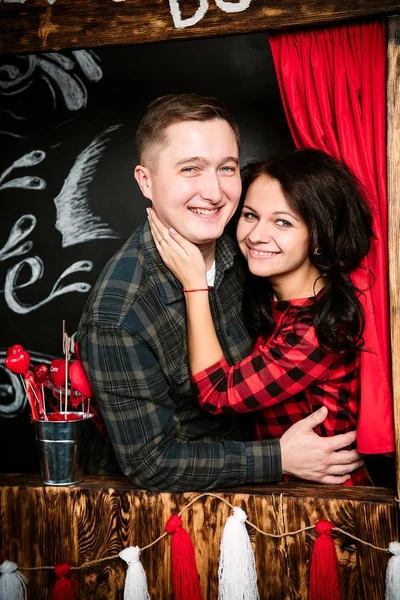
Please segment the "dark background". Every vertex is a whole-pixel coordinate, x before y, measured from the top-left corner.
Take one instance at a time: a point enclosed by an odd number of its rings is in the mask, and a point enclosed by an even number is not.
[[[88,78],[73,51],[27,56],[0,56],[0,176],[19,158],[35,150],[45,152],[46,158],[33,167],[13,169],[3,180],[2,184],[18,177],[37,176],[47,183],[42,190],[1,187],[0,264],[0,472],[39,472],[33,427],[19,380],[2,367],[7,347],[18,343],[28,350],[34,363],[48,362],[62,355],[62,320],[66,321],[67,331],[71,335],[75,332],[88,292],[70,291],[34,308],[48,298],[55,283],[65,270],[78,261],[90,261],[93,265],[90,271],[73,272],[62,279],[61,286],[83,282],[87,290],[92,286],[104,264],[145,217],[147,202],[143,199],[133,178],[133,169],[136,164],[135,131],[148,103],[157,97],[169,93],[192,92],[219,97],[226,103],[239,124],[242,136],[242,163],[293,148],[278,90],[267,33],[122,47],[103,48],[86,51],[97,66],[97,78]],[[87,193],[89,209],[119,236],[113,239],[94,239],[63,248],[61,233],[55,228],[57,215],[54,200],[60,193],[79,155],[98,136],[108,128],[116,125],[120,126],[105,137],[104,150],[96,165]],[[35,228],[20,242],[32,241],[32,247],[24,253],[7,257],[4,248],[16,220],[29,213],[36,218]],[[14,295],[19,307],[17,313],[4,293],[7,274],[21,261],[38,256],[43,266],[42,276],[28,286],[32,274],[27,266],[22,267]],[[67,106],[66,94],[71,78],[86,96],[85,106]]]

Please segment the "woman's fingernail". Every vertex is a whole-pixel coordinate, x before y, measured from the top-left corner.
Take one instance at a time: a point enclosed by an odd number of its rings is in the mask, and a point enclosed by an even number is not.
[[[171,234],[172,235],[176,235],[177,233],[177,231],[173,228],[171,227],[169,230],[169,231]]]

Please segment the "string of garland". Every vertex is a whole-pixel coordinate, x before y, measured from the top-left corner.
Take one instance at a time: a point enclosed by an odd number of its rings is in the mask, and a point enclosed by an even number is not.
[[[71,579],[72,570],[81,570],[103,562],[121,558],[128,564],[124,594],[124,600],[150,600],[147,586],[146,575],[140,560],[141,553],[150,548],[167,536],[171,535],[172,576],[175,600],[202,600],[193,544],[188,533],[183,527],[181,516],[195,503],[205,497],[213,497],[226,504],[233,510],[233,515],[228,518],[224,527],[221,540],[218,575],[219,579],[219,600],[258,600],[257,579],[254,555],[245,524],[262,535],[277,539],[297,535],[314,528],[319,535],[314,544],[311,561],[309,600],[340,600],[339,564],[331,532],[336,531],[374,549],[394,555],[388,561],[386,576],[386,600],[400,600],[400,542],[391,542],[388,548],[377,546],[323,520],[301,529],[275,534],[264,531],[247,519],[246,513],[216,493],[206,492],[195,497],[177,514],[171,515],[166,524],[166,531],[144,547],[127,547],[117,554],[86,562],[78,566],[72,566],[67,563],[53,566],[23,567],[6,560],[0,566],[0,600],[25,600],[28,579],[17,571],[54,570],[58,578],[50,600],[75,600],[74,586],[80,585]],[[280,494],[281,511],[283,515],[283,494]]]

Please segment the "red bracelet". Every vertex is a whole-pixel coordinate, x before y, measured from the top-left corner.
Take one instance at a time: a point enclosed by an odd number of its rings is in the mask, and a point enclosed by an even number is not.
[[[208,292],[211,287],[210,285],[208,288],[192,289],[183,289],[182,291],[185,293],[191,292],[206,291]]]

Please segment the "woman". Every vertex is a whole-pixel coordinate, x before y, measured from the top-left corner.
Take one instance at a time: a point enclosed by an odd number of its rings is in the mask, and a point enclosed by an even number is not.
[[[244,308],[249,327],[257,338],[251,355],[233,366],[228,366],[216,336],[208,303],[205,265],[198,248],[171,229],[167,231],[152,210],[150,221],[153,236],[161,257],[182,283],[187,307],[189,357],[193,383],[201,407],[213,413],[255,412],[257,438],[278,437],[294,423],[323,405],[328,408],[328,416],[317,433],[328,436],[356,429],[360,380],[359,376],[360,356],[363,346],[364,315],[358,298],[359,294],[348,275],[356,269],[369,250],[372,233],[371,214],[363,198],[360,184],[343,164],[321,151],[303,148],[277,158],[248,165],[244,171],[242,200],[239,206],[236,235],[240,250],[247,262],[249,273],[245,285]],[[365,469],[358,469],[347,484],[368,484]]]

